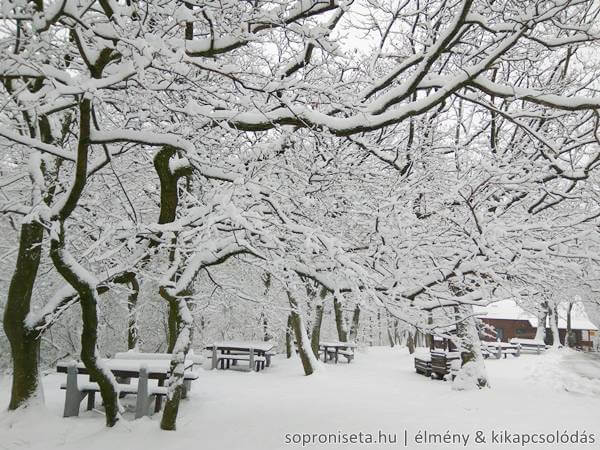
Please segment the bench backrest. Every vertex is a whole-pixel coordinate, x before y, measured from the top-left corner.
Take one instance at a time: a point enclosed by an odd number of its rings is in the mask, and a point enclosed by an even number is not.
[[[113,359],[132,360],[171,360],[173,355],[169,353],[151,353],[135,352],[130,351],[126,352],[119,352],[114,355]],[[191,360],[195,364],[201,364],[203,359],[201,355],[189,354],[186,357],[187,360]]]

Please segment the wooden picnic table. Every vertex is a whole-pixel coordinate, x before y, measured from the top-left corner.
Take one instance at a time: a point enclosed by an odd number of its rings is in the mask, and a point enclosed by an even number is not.
[[[319,347],[323,354],[323,361],[326,362],[328,353],[334,353],[334,360],[337,365],[338,359],[340,353],[344,355],[348,360],[349,363],[353,357],[353,350],[358,345],[352,342],[329,341],[319,342]],[[345,351],[349,349],[352,351],[352,353],[346,353]],[[343,353],[339,352],[342,351]]]
[[[270,355],[267,354],[276,346],[274,342],[266,341],[226,341],[216,342],[205,347],[208,350],[212,351],[212,369],[217,368],[218,362],[221,361],[221,369],[229,368],[236,365],[238,361],[248,361],[249,370],[254,370],[259,371],[261,367],[270,366]]]
[[[123,359],[102,359],[101,361],[104,366],[110,370],[117,379],[124,380],[128,383],[130,378],[139,378],[138,387],[136,392],[149,392],[147,381],[149,379],[154,379],[158,380],[158,386],[163,387],[166,379],[170,376],[171,365],[170,360],[150,359],[139,359],[135,360]],[[75,413],[73,399],[80,395],[73,390],[77,390],[77,379],[71,383],[67,380],[66,388],[65,409],[65,417],[72,415],[78,415],[78,411],[80,399],[77,403],[77,412]],[[57,362],[57,372],[71,374],[89,375],[89,371],[82,362],[69,361]],[[90,390],[88,394],[88,409],[92,409],[94,402],[94,391]],[[156,395],[155,412],[160,411],[162,395]],[[184,370],[192,369],[193,361],[186,360],[184,366]],[[90,382],[96,381],[90,377]],[[143,377],[139,376],[143,370]],[[67,409],[72,408],[68,414]],[[77,372],[71,372],[74,368]]]

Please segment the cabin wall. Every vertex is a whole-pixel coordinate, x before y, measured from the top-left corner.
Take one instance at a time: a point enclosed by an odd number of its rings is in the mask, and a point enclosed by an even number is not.
[[[492,319],[482,318],[482,321],[496,329],[502,342],[507,342],[513,338],[534,339],[536,334],[536,328],[531,326],[530,322],[526,320]],[[587,330],[573,330],[576,337],[576,346],[586,349],[590,349],[593,345]],[[551,329],[547,327],[545,344],[552,345],[553,339]],[[565,342],[566,328],[559,328],[560,342]],[[490,341],[494,341],[498,339],[487,336],[483,336],[481,340]]]

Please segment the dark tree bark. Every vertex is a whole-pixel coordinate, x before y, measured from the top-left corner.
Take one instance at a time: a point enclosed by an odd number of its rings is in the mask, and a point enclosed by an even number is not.
[[[139,331],[137,321],[137,303],[139,292],[139,283],[134,275],[130,283],[132,291],[128,297],[128,350],[136,349],[138,347],[139,337]]]
[[[19,247],[16,265],[8,291],[8,296],[3,319],[4,330],[10,344],[13,369],[11,396],[8,409],[13,410],[26,405],[31,400],[41,395],[38,363],[39,359],[40,340],[39,333],[26,327],[25,319],[30,310],[32,292],[38,270],[41,257],[41,250],[44,230],[41,224],[37,222],[24,222],[21,227]]]
[[[568,347],[573,348],[576,346],[576,338],[575,334],[572,329],[572,314],[573,304],[574,303],[570,302],[568,307],[567,314],[567,325],[565,339],[565,343]]]
[[[291,358],[292,354],[292,334],[293,330],[292,321],[292,316],[291,312],[288,316],[288,317],[285,336],[286,336],[286,356],[288,359]]]
[[[350,341],[354,341],[357,339],[359,327],[361,309],[359,304],[356,304],[353,313],[350,331],[349,337]]]
[[[91,376],[98,383],[105,408],[106,425],[110,427],[115,425],[119,418],[118,403],[118,395],[115,387],[116,381],[110,372],[103,370],[97,357],[97,280],[81,266],[66,249],[65,221],[70,217],[79,202],[87,181],[87,177],[91,124],[91,100],[82,98],[79,105],[79,131],[75,169],[74,180],[59,211],[51,218],[52,228],[50,239],[50,255],[56,269],[62,276],[78,293],[82,312],[81,358]],[[107,56],[100,53],[99,64],[103,63]],[[93,75],[99,75],[95,67]]]
[[[139,334],[138,330],[136,309],[140,286],[135,273],[131,272],[127,272],[113,279],[114,283],[129,284],[130,292],[127,303],[128,309],[128,332],[127,334],[128,350],[136,349],[138,345]]]
[[[110,373],[102,369],[97,356],[97,342],[98,338],[97,331],[98,324],[97,309],[97,286],[88,277],[82,278],[80,271],[73,269],[77,264],[69,253],[65,251],[64,230],[61,223],[60,237],[51,239],[51,246],[50,255],[57,270],[70,285],[78,292],[82,314],[81,355],[81,359],[92,378],[98,383],[105,409],[106,424],[110,427],[115,425],[119,418],[118,401],[118,396],[115,385],[116,381]]]
[[[413,335],[410,330],[408,331],[407,346],[410,354],[413,354],[415,351],[415,345],[413,337]]]
[[[9,287],[3,319],[4,330],[10,345],[13,368],[11,395],[8,409],[13,410],[26,405],[37,396],[43,402],[39,377],[39,355],[41,334],[32,327],[26,327],[25,320],[30,311],[32,294],[40,262],[44,228],[36,219],[31,218],[24,221],[21,226],[16,266]],[[51,203],[55,193],[56,181],[61,162],[56,163],[54,179],[49,175],[44,160],[39,160],[40,165],[33,170],[40,170],[48,185],[47,191],[43,193],[43,186],[37,185],[35,178],[31,173],[34,194],[33,203],[38,195],[47,206]],[[40,140],[51,145],[54,141],[49,118],[41,114],[37,120],[37,127],[33,126],[34,122],[27,112],[23,110],[23,119],[28,125],[31,138],[36,138],[38,131]],[[30,92],[36,92],[44,86],[40,79],[29,86]],[[71,124],[71,117],[67,116],[62,125],[64,137]],[[14,92],[11,81],[4,81],[4,86],[8,92]],[[15,54],[20,50],[15,49]]]
[[[310,342],[301,316],[299,311],[297,302],[288,290],[287,294],[291,309],[291,323],[295,336],[297,349],[304,369],[305,375],[311,375],[316,369],[316,359],[312,353]]]
[[[179,203],[178,188],[178,182],[180,178],[191,175],[191,168],[185,167],[172,171],[170,165],[171,159],[176,156],[177,150],[169,146],[165,146],[158,151],[154,158],[154,166],[160,182],[160,208],[158,222],[160,224],[172,223],[176,218],[177,208]],[[166,298],[169,306],[168,313],[168,333],[167,352],[171,353],[176,344],[179,327],[180,327],[177,301]],[[174,260],[174,250],[169,253],[169,260],[172,264]],[[172,242],[176,245],[176,236]]]
[[[167,353],[172,353],[177,341],[177,337],[179,333],[179,317],[177,300],[166,299],[168,303],[169,310],[168,311],[168,332]]]
[[[313,325],[311,336],[311,346],[313,353],[318,360],[319,354],[320,334],[323,316],[324,306],[322,302],[316,305],[315,314],[315,319]]]
[[[161,295],[169,299],[170,303],[176,302],[177,307],[177,322],[179,326],[176,345],[173,350],[173,356],[171,360],[171,374],[169,380],[169,392],[161,420],[160,428],[169,431],[174,431],[176,428],[176,423],[180,401],[184,394],[184,378],[185,360],[191,345],[191,334],[193,326],[191,315],[186,300],[182,298],[175,299],[162,290]]]
[[[348,334],[345,327],[342,304],[335,295],[333,299],[334,301],[334,311],[337,333],[338,331],[338,338],[340,342],[347,342],[348,338]]]

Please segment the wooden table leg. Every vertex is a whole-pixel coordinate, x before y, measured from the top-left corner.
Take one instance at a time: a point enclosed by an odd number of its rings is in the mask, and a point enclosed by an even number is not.
[[[337,365],[338,361],[338,352],[339,348],[337,346],[335,349],[335,362]]]
[[[212,351],[212,362],[211,369],[216,369],[217,367],[217,360],[218,362],[217,355],[217,347],[215,346],[213,346]]]
[[[155,413],[157,413],[160,411],[162,402],[162,396],[160,395],[156,395],[155,406]],[[158,382],[158,386],[164,386],[164,383],[165,379],[163,378],[159,378]]]

